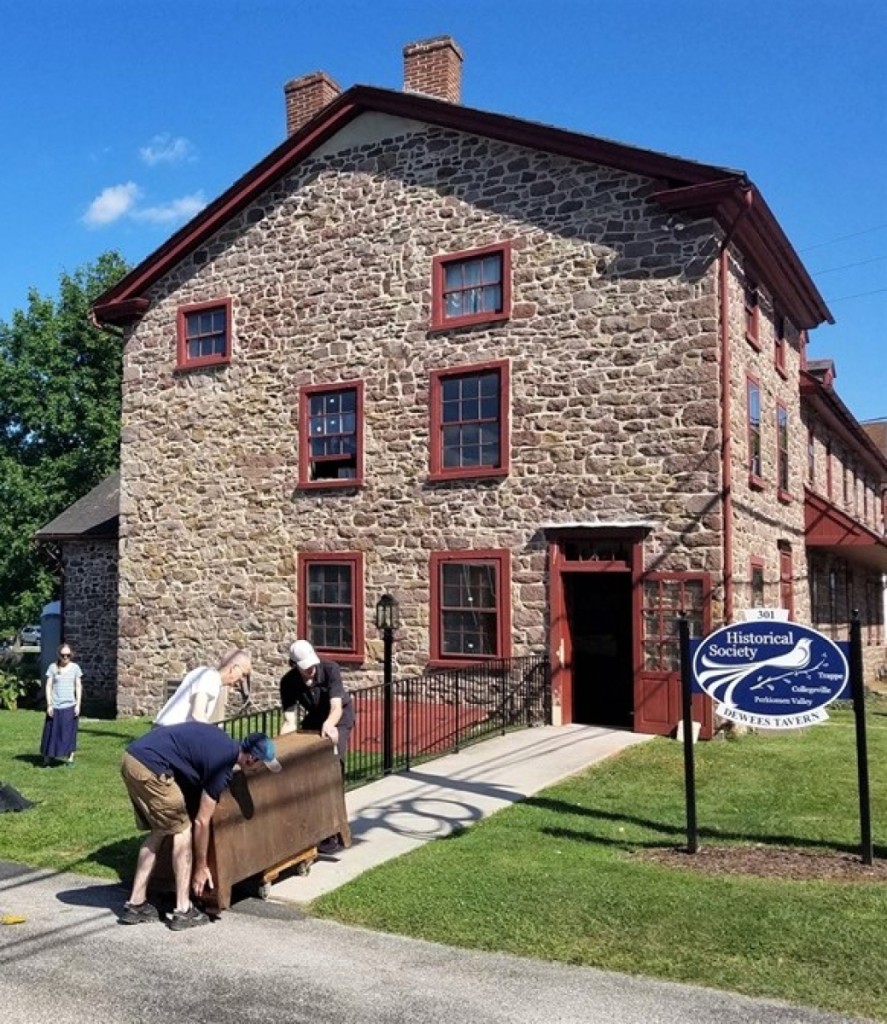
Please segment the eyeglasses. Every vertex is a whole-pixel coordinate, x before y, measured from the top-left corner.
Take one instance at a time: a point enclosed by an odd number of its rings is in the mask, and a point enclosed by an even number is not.
[[[68,652],[63,652],[59,655],[60,659],[70,659],[72,653]]]

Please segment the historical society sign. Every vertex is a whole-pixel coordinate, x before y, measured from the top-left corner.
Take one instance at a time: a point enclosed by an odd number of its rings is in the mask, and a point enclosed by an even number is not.
[[[727,626],[715,631],[699,643],[692,660],[693,679],[697,686],[717,702],[716,714],[734,722],[763,729],[795,729],[826,721],[825,706],[837,698],[847,683],[849,672],[847,660],[842,650],[826,636],[813,629],[789,622],[752,621]]]

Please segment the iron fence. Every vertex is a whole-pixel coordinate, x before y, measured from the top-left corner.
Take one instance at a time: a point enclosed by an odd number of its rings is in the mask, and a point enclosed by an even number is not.
[[[492,660],[475,666],[453,669],[431,670],[422,675],[392,681],[387,701],[384,683],[352,692],[355,720],[345,767],[345,786],[351,789],[376,779],[391,771],[408,770],[415,764],[459,750],[478,741],[516,729],[548,724],[551,717],[550,673],[547,655]],[[280,708],[251,711],[226,720],[222,725],[231,736],[240,740],[251,731],[260,730],[272,736],[278,735],[283,714]]]

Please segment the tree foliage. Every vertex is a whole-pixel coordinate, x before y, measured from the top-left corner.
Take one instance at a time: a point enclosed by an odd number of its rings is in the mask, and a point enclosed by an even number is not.
[[[11,633],[29,621],[38,621],[42,605],[54,596],[58,583],[50,561],[34,542],[33,534],[118,467],[122,344],[119,331],[97,328],[90,319],[91,303],[129,269],[119,253],[108,252],[71,274],[61,274],[57,298],[44,297],[32,288],[25,310],[15,310],[9,323],[0,321],[0,631]]]

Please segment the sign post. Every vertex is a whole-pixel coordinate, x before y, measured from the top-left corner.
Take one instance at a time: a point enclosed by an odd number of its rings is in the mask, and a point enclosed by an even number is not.
[[[688,853],[695,854],[698,850],[698,839],[695,784],[694,737],[692,714],[692,670],[690,650],[689,624],[685,613],[681,612],[679,618],[683,735]]]
[[[865,865],[873,865],[873,847],[871,823],[867,746],[865,719],[862,655],[861,626],[858,610],[854,610],[850,628],[850,682],[854,709],[856,740],[858,784],[861,842],[861,859]]]

